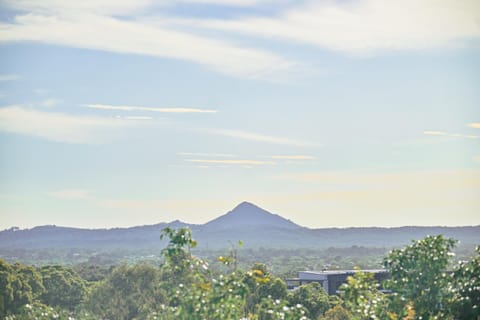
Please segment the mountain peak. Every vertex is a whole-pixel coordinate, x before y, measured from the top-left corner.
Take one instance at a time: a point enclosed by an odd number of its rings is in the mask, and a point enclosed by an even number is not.
[[[257,209],[264,210],[254,204],[247,201],[243,201],[235,207],[232,211],[238,210],[253,209]]]
[[[280,216],[267,211],[250,202],[244,201],[237,205],[234,209],[219,217],[207,223],[206,226],[212,227],[229,228],[241,226],[248,226],[255,227],[264,226],[282,228],[299,228],[300,226]]]

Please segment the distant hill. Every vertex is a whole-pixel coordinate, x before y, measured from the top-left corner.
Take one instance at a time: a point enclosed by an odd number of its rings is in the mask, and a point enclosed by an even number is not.
[[[427,235],[433,235],[440,234],[460,240],[462,244],[473,245],[480,244],[480,226],[456,227],[410,227],[388,228],[335,228],[311,229],[300,226],[278,215],[269,212],[251,203],[243,202],[227,213],[203,225],[192,225],[179,221],[127,228],[99,229],[86,229],[51,226],[43,226],[22,230],[12,228],[0,232],[0,249],[27,249],[84,248],[98,250],[125,249],[148,250],[157,254],[161,246],[159,236],[162,229],[168,226],[176,228],[185,226],[191,228],[194,236],[198,241],[200,248],[219,249],[228,247],[239,240],[243,241],[246,248],[319,248],[361,246],[372,247],[396,247],[408,244],[411,240],[423,238]]]
[[[295,229],[300,228],[300,226],[278,215],[269,212],[249,202],[242,202],[232,210],[225,214],[203,225],[207,228],[218,229],[232,229],[248,227],[261,227],[274,228]]]

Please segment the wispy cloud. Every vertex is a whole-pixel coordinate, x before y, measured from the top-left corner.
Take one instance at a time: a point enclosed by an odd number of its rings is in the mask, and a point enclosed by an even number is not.
[[[65,190],[61,190],[50,192],[48,192],[48,195],[55,198],[69,200],[83,200],[92,199],[92,197],[89,191],[85,190],[77,189],[63,189]]]
[[[234,20],[198,20],[185,22],[195,26],[242,33],[257,37],[276,38],[292,42],[300,42],[323,48],[354,54],[362,54],[388,50],[411,50],[442,46],[459,46],[461,40],[468,40],[480,37],[480,26],[477,22],[480,18],[480,3],[476,0],[467,0],[463,1],[451,0],[436,1],[432,0],[413,0],[395,1],[373,0],[360,0],[358,1],[310,1],[303,5],[293,7],[279,16],[271,17],[251,17]]]
[[[449,134],[448,136],[454,137],[465,138],[472,139],[476,139],[480,138],[480,136],[475,135],[461,134]]]
[[[49,140],[60,142],[87,144],[92,144],[101,143],[113,137],[112,130],[136,125],[138,122],[112,118],[87,116],[77,116],[61,113],[40,111],[19,106],[0,107],[0,131],[34,136]]]
[[[425,136],[426,135],[441,136],[459,138],[476,139],[480,138],[480,136],[474,135],[464,134],[454,133],[450,133],[442,131],[424,131]]]
[[[186,152],[179,152],[181,153],[177,153],[177,155],[185,157],[197,156],[202,157],[221,157],[232,158],[237,157],[237,155],[231,154],[213,153],[204,153]]]
[[[469,127],[473,128],[480,129],[480,123],[472,123],[468,124]]]
[[[438,135],[443,136],[447,135],[447,133],[442,131],[424,131],[423,133],[426,135]]]
[[[273,159],[288,160],[313,160],[317,158],[313,156],[303,155],[277,155],[275,156],[268,156],[268,157]]]
[[[0,82],[3,81],[11,81],[20,79],[20,77],[19,75],[11,74],[0,74]]]
[[[143,111],[165,113],[215,113],[219,111],[210,109],[186,108],[180,107],[162,108],[156,107],[132,106],[120,106],[116,105],[94,104],[85,104],[84,107],[95,109],[109,110],[126,111]]]
[[[287,145],[301,147],[316,147],[320,145],[318,144],[306,141],[302,141],[286,138],[266,135],[250,132],[241,131],[237,130],[223,129],[205,129],[202,131],[212,134],[220,135],[235,138],[246,140],[262,142],[270,143],[274,144]]]
[[[124,117],[120,117],[121,119],[132,120],[153,120],[153,117],[143,116],[126,116]]]
[[[93,1],[87,1],[84,10],[77,11],[70,8],[72,1],[50,1],[36,9],[33,1],[24,1],[25,9],[34,10],[26,14],[16,16],[12,23],[0,23],[0,43],[11,42],[32,41],[81,48],[85,48],[112,52],[145,55],[163,58],[170,58],[188,61],[203,65],[225,74],[251,78],[268,78],[275,79],[275,73],[291,69],[296,64],[274,53],[261,49],[243,46],[225,40],[196,35],[192,32],[178,31],[173,28],[132,19],[118,19],[112,15],[133,11],[126,10],[134,3],[126,0],[123,7],[123,1],[118,2],[110,1],[104,6],[97,4],[93,6]],[[146,9],[139,5],[132,5],[140,10]],[[105,9],[106,13],[96,11]],[[147,1],[142,2],[146,5],[151,3]]]
[[[265,161],[255,160],[245,159],[239,160],[217,159],[189,159],[185,160],[185,161],[189,162],[207,164],[213,164],[234,165],[244,165],[248,166],[257,165],[275,165],[276,163],[272,161]]]

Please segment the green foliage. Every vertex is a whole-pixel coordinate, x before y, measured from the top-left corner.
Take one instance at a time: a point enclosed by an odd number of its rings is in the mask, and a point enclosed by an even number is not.
[[[454,271],[451,276],[452,278],[452,282],[449,288],[452,295],[449,302],[450,310],[450,314],[456,319],[462,320],[473,319],[478,319],[480,316],[480,245],[476,250],[478,255],[467,262],[461,262],[459,266]]]
[[[330,303],[328,294],[324,290],[320,284],[316,282],[314,282],[301,286],[290,293],[288,299],[291,305],[295,305],[300,304],[304,306],[307,311],[306,316],[312,319],[315,319],[321,315],[323,315],[330,307]]]
[[[350,312],[341,306],[339,305],[338,305],[326,311],[324,316],[319,317],[318,320],[353,320],[353,317]]]
[[[347,283],[341,286],[340,292],[345,305],[357,319],[388,319],[388,301],[385,295],[377,289],[379,285],[374,278],[374,274],[358,271],[352,276],[348,277]]]
[[[33,320],[31,319],[40,320],[74,320],[76,319],[81,320],[98,320],[98,318],[94,315],[86,313],[80,313],[77,315],[75,315],[71,312],[57,308],[50,307],[39,303],[35,303],[31,305],[27,304],[20,308],[16,314],[7,316],[4,320]]]
[[[54,307],[58,307],[73,311],[80,303],[84,301],[87,295],[87,289],[86,282],[74,271],[72,269],[60,266],[47,266],[40,268],[40,273],[41,273],[45,290],[40,297],[40,301],[45,304]]]
[[[405,310],[408,303],[413,304],[416,319],[433,319],[442,317],[448,297],[448,285],[449,278],[446,272],[455,242],[453,239],[446,239],[440,236],[430,236],[418,241],[414,241],[411,245],[401,249],[392,250],[388,256],[384,261],[385,268],[390,272],[391,278],[385,282],[385,287],[395,292],[391,295],[392,301],[392,307],[396,314],[400,314]]]
[[[191,255],[190,250],[197,243],[192,239],[190,230],[185,228],[177,230],[167,228],[162,231],[162,237],[168,237],[170,241],[166,248],[162,252],[166,263],[161,267],[162,275],[162,286],[170,299],[167,305],[162,305],[150,318],[167,319],[239,319],[245,314],[245,299],[249,290],[243,280],[244,276],[241,272],[233,272],[225,276],[221,275],[214,277],[206,262]],[[225,260],[226,265],[232,261]]]
[[[307,310],[300,304],[291,306],[287,300],[274,299],[264,298],[258,307],[258,320],[305,320],[310,319],[306,316]]]
[[[159,319],[183,319],[187,320],[216,319],[240,319],[245,314],[244,301],[247,291],[246,286],[242,283],[240,274],[233,273],[227,276],[219,276],[218,279],[213,278],[210,282],[202,282],[186,285],[180,284],[175,287],[170,288],[171,300],[169,306],[164,306],[157,312]]]
[[[38,298],[44,290],[41,276],[37,270],[33,267],[20,264],[9,265],[4,261],[0,259],[0,316],[16,313],[20,308],[26,304],[32,303],[34,299]]]
[[[12,284],[14,280],[13,270],[9,264],[4,261],[0,259],[0,315],[4,317],[7,313],[12,311],[11,306],[13,302],[14,297]]]
[[[243,281],[249,290],[249,294],[247,298],[246,307],[248,313],[253,313],[257,312],[257,306],[261,304],[264,299],[271,299],[275,300],[280,299],[285,299],[288,293],[286,285],[283,280],[272,275],[268,270],[267,266],[260,263],[255,263],[252,267],[245,275]]]
[[[177,230],[168,227],[163,229],[161,234],[160,239],[168,238],[169,240],[167,247],[162,250],[161,253],[165,260],[165,262],[162,268],[163,274],[162,280],[167,284],[178,284],[184,282],[192,282],[199,274],[192,273],[191,270],[193,266],[192,262],[196,262],[191,254],[191,249],[197,246],[197,242],[192,237],[191,230],[188,228],[181,228]]]
[[[177,230],[168,227],[163,229],[161,234],[160,239],[168,238],[169,242],[166,248],[162,250],[162,253],[166,259],[171,259],[177,256],[185,254],[186,249],[190,254],[190,249],[196,247],[197,243],[192,237],[191,230],[188,228],[181,228]]]
[[[93,289],[85,305],[88,310],[98,315],[102,318],[111,319],[132,319],[148,313],[158,305],[165,302],[165,292],[159,287],[160,272],[158,268],[147,264],[141,264],[132,266],[123,265],[115,268],[111,275],[96,285]]]
[[[86,263],[82,263],[74,266],[75,272],[83,279],[90,283],[92,283],[103,280],[109,276],[114,268],[113,266],[108,266],[94,265]]]
[[[269,274],[265,265],[257,264],[247,272],[234,271],[225,275],[216,275],[211,271],[206,262],[191,255],[189,250],[194,240],[187,229],[181,229],[177,231],[165,229],[164,234],[171,239],[166,249],[162,251],[165,257],[165,263],[162,267],[163,275],[178,274],[183,274],[180,284],[178,279],[163,278],[162,284],[170,298],[169,302],[151,315],[150,319],[175,319],[196,320],[209,319],[213,320],[234,319],[306,319],[304,309],[300,304],[292,308],[288,305],[288,301],[283,299],[287,294],[285,283]],[[224,259],[219,260],[226,265],[235,264],[236,252],[232,248],[232,253]]]

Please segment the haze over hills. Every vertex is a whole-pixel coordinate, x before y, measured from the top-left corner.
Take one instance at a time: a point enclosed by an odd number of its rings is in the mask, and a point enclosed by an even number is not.
[[[41,226],[23,230],[13,228],[0,232],[0,249],[73,248],[85,248],[102,250],[115,249],[150,249],[156,253],[162,245],[159,240],[159,236],[162,229],[168,226],[175,228],[187,226],[192,229],[193,236],[198,240],[199,247],[213,249],[226,248],[237,241],[242,240],[247,248],[318,248],[359,246],[380,247],[395,247],[405,245],[413,239],[419,239],[428,235],[439,234],[459,240],[464,244],[476,245],[480,243],[480,226],[452,227],[347,228],[335,228],[313,229],[300,226],[278,215],[269,212],[251,203],[243,202],[227,213],[203,225],[193,225],[179,221],[127,228],[97,229],[87,229],[51,226]]]
[[[226,228],[253,227],[281,228],[290,229],[300,228],[300,226],[276,214],[273,214],[249,202],[242,202],[229,212],[217,218],[206,223],[204,226],[210,228]]]

